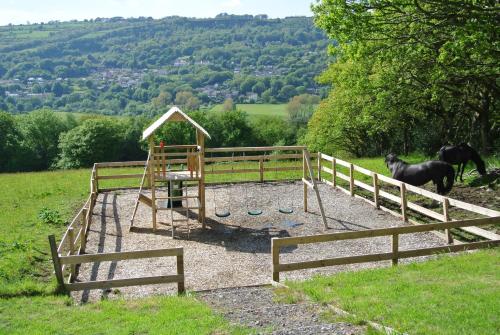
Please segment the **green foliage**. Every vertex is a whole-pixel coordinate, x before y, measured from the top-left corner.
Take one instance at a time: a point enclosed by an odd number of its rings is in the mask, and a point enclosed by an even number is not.
[[[19,144],[20,136],[18,129],[16,127],[14,118],[12,116],[5,112],[0,111],[0,171],[8,169],[9,164],[19,148]]]
[[[45,207],[44,207],[39,211],[38,216],[38,218],[42,223],[47,224],[60,225],[64,225],[66,222],[63,220],[61,215],[58,210],[52,209]]]
[[[398,1],[387,2],[378,0],[350,1],[324,0],[313,6],[316,24],[327,32],[328,36],[337,42],[329,49],[337,60],[322,77],[323,82],[332,85],[331,97],[323,105],[321,113],[312,122],[308,141],[318,146],[328,145],[331,150],[343,148],[356,155],[379,154],[386,150],[405,152],[420,150],[428,154],[433,153],[445,142],[469,142],[485,151],[495,150],[493,139],[498,138],[500,128],[492,120],[498,107],[498,89],[497,75],[500,70],[497,54],[498,44],[496,28],[497,14],[491,10],[492,2],[488,0],[465,4],[461,1],[420,1],[416,2]],[[348,119],[350,124],[344,124]]]

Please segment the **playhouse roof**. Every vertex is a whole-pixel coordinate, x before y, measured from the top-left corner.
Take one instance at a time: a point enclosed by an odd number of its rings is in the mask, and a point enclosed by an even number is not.
[[[209,138],[211,138],[208,132],[196,122],[178,108],[178,107],[174,106],[167,112],[147,128],[143,133],[142,140],[146,139],[152,135],[153,133],[165,123],[169,121],[185,121],[190,123],[190,124]]]

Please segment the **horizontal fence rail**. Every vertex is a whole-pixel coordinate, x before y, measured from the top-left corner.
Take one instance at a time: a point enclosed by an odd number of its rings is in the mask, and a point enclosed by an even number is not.
[[[342,191],[347,194],[364,200],[378,208],[382,209],[402,218],[406,222],[417,223],[409,218],[409,209],[415,212],[435,220],[444,222],[454,220],[449,216],[450,205],[473,213],[491,217],[496,217],[500,216],[500,212],[461,201],[441,195],[397,180],[337,158],[322,153],[318,153],[318,170],[330,174],[332,178],[328,179],[324,176],[319,175],[321,181]],[[435,211],[408,200],[409,194],[415,194],[441,203],[441,214]],[[466,226],[459,229],[480,237],[488,239],[500,239],[500,235],[490,231],[476,227],[472,227]],[[394,203],[400,208],[401,212],[398,213],[388,208],[381,206],[380,201],[382,198]],[[381,189],[383,183],[399,188],[399,195],[390,193]],[[373,200],[368,199],[361,195],[356,194],[356,186],[372,194]],[[355,178],[355,172],[359,173],[371,178],[371,185],[368,184]],[[349,185],[349,190],[337,184],[337,178],[346,181]],[[444,236],[450,244],[454,241],[449,229],[447,229]],[[348,175],[342,173],[338,171],[338,167],[348,169],[349,173]],[[328,166],[325,166],[325,162],[328,162]]]
[[[398,227],[375,229],[352,232],[345,232],[326,234],[305,236],[278,238],[272,238],[271,243],[273,270],[273,280],[279,283],[279,276],[280,272],[349,264],[387,260],[392,260],[393,265],[397,264],[399,259],[411,257],[430,255],[437,253],[445,253],[491,247],[500,246],[500,239],[478,242],[474,242],[436,247],[406,250],[399,250],[399,235],[434,231],[438,230],[455,228],[496,224],[500,224],[500,217],[494,217],[492,218],[487,218],[437,223],[423,225]],[[365,238],[381,237],[382,236],[392,236],[392,251],[385,253],[369,254],[309,261],[289,263],[280,263],[279,255],[281,247],[294,246],[302,244],[318,243]]]
[[[64,291],[70,291],[90,289],[104,289],[109,288],[141,285],[171,283],[177,283],[178,289],[178,293],[183,293],[185,290],[184,279],[184,271],[183,248],[156,249],[152,250],[131,251],[91,254],[84,254],[63,256],[58,252],[54,235],[50,235],[49,240],[54,268],[58,284]],[[74,283],[71,278],[66,282],[64,281],[63,266],[68,265],[74,267],[80,264],[85,263],[111,261],[119,261],[137,259],[142,259],[164,257],[170,257],[172,256],[177,258],[177,274],[173,275],[168,275],[128,278],[122,279],[114,279],[98,281],[91,281]]]

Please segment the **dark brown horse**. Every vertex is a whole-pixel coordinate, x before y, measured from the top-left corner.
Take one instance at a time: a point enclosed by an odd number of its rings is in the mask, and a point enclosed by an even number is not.
[[[401,160],[394,154],[390,154],[385,157],[385,162],[390,171],[394,179],[416,186],[420,186],[425,184],[430,181],[437,185],[437,193],[443,195],[451,191],[454,181],[454,168],[449,164],[442,161],[429,161],[418,164],[409,164]],[[443,183],[446,177],[446,185]]]
[[[486,174],[485,164],[484,162],[476,151],[466,143],[463,143],[456,146],[446,145],[440,148],[438,154],[440,160],[448,163],[453,165],[458,164],[456,179],[460,173],[460,180],[463,181],[463,175],[466,164],[471,160],[475,163],[477,170],[482,176]]]

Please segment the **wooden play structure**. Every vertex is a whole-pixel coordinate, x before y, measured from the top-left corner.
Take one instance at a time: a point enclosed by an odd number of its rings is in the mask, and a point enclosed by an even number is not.
[[[142,140],[148,140],[148,157],[145,163],[139,191],[130,222],[130,228],[132,228],[139,204],[143,203],[152,209],[152,230],[157,231],[158,211],[167,210],[170,214],[170,221],[172,237],[174,237],[176,224],[184,222],[190,232],[190,211],[197,211],[198,222],[205,228],[205,210],[206,206],[205,195],[205,137],[211,138],[208,132],[177,107],[173,107],[143,132]],[[167,122],[188,122],[196,131],[196,144],[166,145],[162,142],[158,145],[155,139],[155,133]],[[281,150],[302,150],[304,197],[304,211],[307,211],[307,188],[313,189],[318,202],[324,226],[328,228],[320,194],[316,183],[310,154],[305,146],[282,146]],[[223,150],[211,149],[210,153],[235,152],[242,148],[218,148]],[[256,147],[252,148],[243,148],[250,152],[258,152],[274,148],[272,147]],[[248,214],[256,216],[262,214],[261,209],[248,209]],[[198,192],[194,194],[188,194],[188,186],[193,186],[194,183]],[[162,185],[167,188],[167,195],[157,195]],[[229,210],[222,213],[216,212],[217,217],[226,217],[230,215]],[[280,212],[287,214],[293,213],[290,209],[279,208]],[[261,173],[263,173],[263,156],[255,156],[260,158]],[[274,155],[267,155],[269,159],[282,156]],[[233,155],[231,161],[238,161],[237,157]],[[213,157],[210,161],[214,161]]]
[[[167,210],[170,214],[172,237],[174,236],[176,223],[186,223],[189,231],[189,225],[190,211],[196,210],[198,221],[205,227],[205,176],[204,171],[205,137],[211,138],[207,131],[178,108],[173,107],[143,132],[142,140],[148,140],[149,151],[143,174],[137,199],[130,222],[130,228],[132,228],[135,216],[140,202],[151,208],[152,214],[152,227],[155,232],[157,228],[157,217],[158,211]],[[168,122],[187,122],[196,130],[196,144],[166,145],[162,142],[158,146],[155,141],[155,132]],[[191,186],[196,183],[197,194],[188,195],[188,185]],[[167,186],[167,195],[158,195],[161,186]],[[170,163],[180,163],[181,161],[187,163],[175,165]]]

